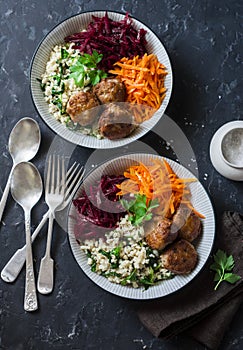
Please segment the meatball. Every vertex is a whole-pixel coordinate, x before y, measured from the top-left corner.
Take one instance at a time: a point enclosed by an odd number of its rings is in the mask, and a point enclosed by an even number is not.
[[[105,137],[111,140],[124,138],[125,137],[132,133],[137,126],[134,121],[133,115],[126,109],[121,107],[119,104],[111,103],[105,109],[102,113],[100,117],[98,125],[100,133]]]
[[[170,228],[174,231],[179,231],[181,227],[183,227],[185,224],[187,219],[191,212],[191,208],[190,210],[189,207],[185,205],[180,205],[176,212],[173,216],[172,221],[172,228]]]
[[[177,237],[177,232],[172,233],[171,230],[171,221],[161,216],[154,216],[152,220],[148,222],[145,226],[145,239],[148,245],[153,249],[160,250],[164,249],[167,245],[173,242]]]
[[[176,213],[173,217],[172,224],[172,231],[173,231],[177,230],[178,232],[179,237],[191,242],[197,238],[200,235],[202,226],[200,218],[191,211],[191,209],[186,206],[180,206]]]
[[[103,79],[97,84],[93,87],[93,92],[95,93],[101,104],[104,104],[114,102],[123,102],[125,101],[126,91],[125,86],[122,81],[118,78],[109,77],[104,79]]]
[[[180,228],[179,233],[178,232],[179,236],[180,237],[190,242],[194,241],[200,234],[202,230],[202,224],[200,218],[192,212],[191,213],[187,219],[186,222],[184,226]]]
[[[193,245],[187,241],[182,239],[171,245],[168,249],[160,255],[161,260],[164,268],[168,269],[168,270],[177,274],[187,274],[191,272],[195,267],[197,262],[198,256],[197,252]]]
[[[98,100],[94,93],[93,93],[89,91],[85,92],[81,91],[83,92],[79,92],[76,94],[72,95],[69,99],[66,110],[67,112],[70,116],[73,122],[78,123],[82,126],[84,126],[91,125],[95,120],[98,114],[99,110],[99,108],[94,108],[100,105]]]

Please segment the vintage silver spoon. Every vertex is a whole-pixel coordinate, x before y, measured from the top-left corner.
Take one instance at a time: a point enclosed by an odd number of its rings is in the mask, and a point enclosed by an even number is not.
[[[9,142],[8,146],[9,152],[13,160],[13,165],[8,178],[7,183],[4,190],[0,204],[0,223],[2,218],[3,212],[5,207],[9,192],[10,182],[11,175],[15,166],[19,163],[23,161],[28,161],[32,159],[36,154],[39,148],[41,137],[40,130],[38,125],[36,121],[31,118],[25,117],[18,121],[12,130],[9,137]]]
[[[37,296],[35,283],[35,279],[33,267],[32,247],[31,242],[31,210],[34,205],[38,202],[42,194],[43,188],[41,177],[36,167],[32,163],[28,162],[21,162],[16,165],[13,170],[10,182],[11,193],[15,201],[24,209],[25,217],[26,245],[26,273],[25,286],[24,309],[27,311],[35,311],[38,307]]]

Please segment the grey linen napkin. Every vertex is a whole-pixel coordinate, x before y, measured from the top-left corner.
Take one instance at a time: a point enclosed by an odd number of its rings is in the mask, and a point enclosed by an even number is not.
[[[177,292],[169,296],[153,301],[148,301],[137,303],[137,312],[140,320],[145,326],[154,336],[166,339],[170,338],[184,331],[211,349],[216,349],[220,343],[224,333],[243,299],[243,278],[233,285],[223,282],[215,292],[214,288],[215,284],[213,280],[214,276],[214,272],[209,269],[213,261],[212,256],[218,249],[224,250],[228,255],[232,254],[235,261],[235,266],[233,272],[243,277],[243,216],[239,213],[227,211],[223,213],[222,219],[218,228],[212,254],[203,269],[193,281]]]

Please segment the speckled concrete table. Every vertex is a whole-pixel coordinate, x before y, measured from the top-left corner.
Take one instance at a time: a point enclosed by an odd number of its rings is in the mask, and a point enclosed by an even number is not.
[[[240,24],[242,13],[242,3],[236,0],[228,1],[185,0],[135,1],[115,0],[109,5],[104,0],[78,1],[17,1],[9,0],[0,2],[1,29],[0,34],[1,93],[0,98],[0,158],[0,193],[3,189],[12,163],[7,147],[9,134],[17,120],[24,116],[30,116],[38,121],[42,134],[42,144],[39,152],[33,161],[43,175],[45,164],[45,157],[55,135],[42,120],[36,111],[32,102],[29,87],[29,69],[31,58],[38,43],[51,28],[67,17],[86,10],[104,9],[128,12],[148,25],[162,40],[170,57],[174,74],[174,84],[172,97],[166,112],[187,137],[196,156],[200,180],[211,197],[217,220],[224,210],[233,210],[242,211],[243,188],[242,183],[227,180],[217,173],[210,162],[209,153],[209,146],[212,136],[220,126],[229,121],[242,119],[242,83],[241,74],[242,34]],[[52,248],[55,261],[55,287],[53,293],[47,296],[39,295],[39,310],[34,313],[26,313],[23,309],[24,271],[11,286],[0,280],[0,349],[12,350],[31,349],[35,350],[60,349],[154,349],[203,349],[204,347],[182,335],[166,343],[153,337],[140,323],[133,309],[133,301],[120,298],[106,292],[91,282],[83,273],[73,257],[66,233],[56,224]],[[0,230],[0,268],[2,268],[12,254],[24,241],[23,210],[9,197],[4,215],[4,223]],[[243,349],[243,316],[241,307],[227,332],[221,345],[221,350],[232,349]],[[37,272],[44,251],[46,231],[44,228],[32,248]],[[141,140],[149,145],[156,145],[162,156],[166,153],[167,144],[158,139],[151,132]],[[46,209],[43,197],[33,211],[33,228],[37,225]],[[75,151],[75,157],[82,162],[91,154],[91,150],[78,147]]]

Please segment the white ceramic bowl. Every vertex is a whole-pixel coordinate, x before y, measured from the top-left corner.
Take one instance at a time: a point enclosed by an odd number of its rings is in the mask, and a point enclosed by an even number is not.
[[[91,271],[90,267],[87,263],[87,257],[85,253],[79,249],[80,247],[76,240],[74,233],[75,220],[76,210],[73,204],[71,205],[68,217],[68,232],[71,248],[77,262],[86,275],[95,283],[104,289],[114,294],[131,299],[152,299],[168,295],[180,289],[193,280],[203,267],[208,258],[213,245],[215,233],[215,223],[214,212],[209,198],[205,190],[199,181],[189,183],[192,205],[201,213],[206,217],[202,219],[203,231],[196,244],[196,248],[199,256],[196,268],[189,275],[178,275],[171,279],[162,281],[146,290],[139,288],[138,289],[113,283],[106,278]],[[159,156],[150,154],[139,153],[135,153],[109,160],[96,168],[88,175],[75,196],[77,199],[84,189],[101,178],[102,174],[120,174],[132,164],[140,162],[147,164],[151,163],[151,159],[163,159]],[[184,178],[194,178],[194,175],[185,168],[172,160],[165,158],[170,165],[179,177]]]
[[[166,95],[160,107],[155,113],[151,119],[142,123],[130,136],[123,139],[113,140],[104,139],[100,140],[95,137],[84,135],[79,132],[70,130],[55,119],[49,112],[47,103],[44,99],[43,93],[40,87],[40,83],[37,81],[45,71],[45,67],[50,55],[52,48],[56,45],[64,42],[65,37],[86,28],[92,19],[92,15],[103,17],[106,11],[96,11],[94,12],[85,12],[71,17],[65,20],[52,29],[44,38],[39,45],[36,50],[33,57],[30,69],[30,86],[33,101],[40,115],[50,128],[65,139],[75,144],[91,148],[102,149],[118,147],[125,145],[141,137],[154,127],[155,125],[163,115],[170,100],[172,89],[172,71],[170,61],[167,53],[163,45],[157,36],[145,25],[136,19],[132,17],[133,25],[137,30],[144,28],[147,32],[146,36],[148,53],[153,53],[157,55],[158,59],[166,68],[168,73],[165,79],[165,86],[167,90]],[[118,21],[124,18],[124,14],[107,11],[109,18]]]

